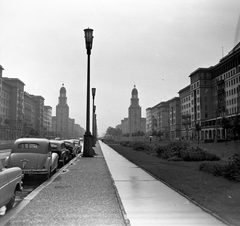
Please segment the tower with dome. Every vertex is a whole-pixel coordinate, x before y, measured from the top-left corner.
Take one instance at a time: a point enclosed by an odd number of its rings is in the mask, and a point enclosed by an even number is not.
[[[66,89],[65,88],[63,83],[62,86],[60,89],[60,93],[58,105],[56,107],[56,124],[57,126],[56,131],[61,137],[62,138],[68,138],[69,134],[69,124],[68,126],[69,120],[69,107],[67,103]]]
[[[139,105],[138,90],[137,91],[135,84],[134,87],[131,94],[132,94],[130,106],[128,109],[128,126],[129,134],[132,135],[136,134],[139,132],[146,132],[146,118],[142,118],[141,113],[141,106]]]

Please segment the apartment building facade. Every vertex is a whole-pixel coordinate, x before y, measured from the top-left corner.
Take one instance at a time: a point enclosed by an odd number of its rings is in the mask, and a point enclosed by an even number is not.
[[[208,92],[210,101],[209,105],[211,113],[208,118],[202,118],[201,127],[202,127],[201,134],[202,139],[225,139],[230,136],[222,126],[221,122],[223,118],[226,118],[233,122],[237,119],[239,119],[240,103],[239,93],[240,89],[240,42],[228,54],[220,60],[218,64],[210,68],[211,78],[211,86],[210,92],[206,91]]]
[[[35,98],[30,94],[26,92],[24,92],[24,122],[23,135],[27,134],[32,135],[37,134],[37,102]]]
[[[181,108],[180,119],[180,129],[181,139],[188,140],[189,140],[192,134],[191,131],[191,101],[190,88],[190,84],[179,91],[179,95]]]
[[[179,98],[176,97],[168,101],[169,105],[169,129],[170,139],[174,139],[178,138],[183,139],[201,139],[199,140],[214,139],[216,140],[229,138],[231,131],[227,131],[223,128],[222,119],[225,118],[229,120],[232,125],[235,121],[240,121],[240,62],[240,42],[233,49],[214,66],[207,68],[198,68],[189,75],[190,80],[190,84],[179,91]],[[152,108],[146,108],[147,118],[147,124],[146,129],[149,132],[155,128],[160,128],[159,123],[159,117],[157,117],[157,105]]]
[[[121,120],[121,124],[120,128],[122,132],[122,134],[128,134],[129,132],[128,118],[123,118],[125,119]]]
[[[19,137],[28,136],[51,137],[58,134],[57,128],[57,117],[52,117],[52,106],[45,106],[44,104],[45,98],[39,95],[33,95],[28,93],[23,90],[25,85],[19,78],[12,78],[2,77],[4,68],[0,64],[0,139],[15,139]],[[70,126],[71,135],[69,135],[74,136],[75,131],[81,135],[84,130],[80,125],[75,128],[75,120],[67,118],[67,127],[66,132]],[[66,102],[66,93],[60,91],[60,102],[61,104]]]
[[[2,77],[2,71],[4,70],[2,66],[0,66],[0,102],[1,106],[0,117],[0,139],[14,139],[22,135],[23,128],[24,122],[24,85],[25,85],[20,79],[16,78],[12,78]]]
[[[155,133],[155,134],[161,132],[161,137],[167,139],[169,136],[169,102],[160,102],[160,103],[152,107],[147,108],[146,111],[146,127],[147,135],[149,136]]]
[[[179,139],[181,137],[180,130],[181,127],[180,122],[180,107],[181,109],[180,102],[180,98],[178,97],[174,97],[168,101],[169,103],[169,131],[170,139],[172,140]]]
[[[51,137],[53,135],[52,130],[52,107],[50,106],[44,106],[43,122],[44,132],[45,136],[47,137]]]

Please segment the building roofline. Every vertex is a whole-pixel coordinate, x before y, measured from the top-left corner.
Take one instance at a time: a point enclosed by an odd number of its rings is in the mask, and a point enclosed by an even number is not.
[[[169,100],[167,101],[169,102],[173,101],[177,99],[180,99],[180,97],[174,97]]]
[[[190,89],[190,85],[187,85],[187,86],[180,90],[179,91],[178,93],[182,92],[188,89]]]
[[[190,73],[189,77],[190,77],[196,73],[196,72],[201,71],[212,71],[210,70],[214,67],[212,66],[211,66],[207,68],[201,68],[201,67],[196,69],[196,70],[191,73]]]
[[[52,107],[48,105],[46,105],[48,106],[44,105],[45,108],[51,108],[52,110]]]
[[[25,85],[24,82],[23,83],[20,79],[16,78],[13,78],[3,77],[1,78],[7,82],[10,81],[17,81],[23,84],[24,85]]]

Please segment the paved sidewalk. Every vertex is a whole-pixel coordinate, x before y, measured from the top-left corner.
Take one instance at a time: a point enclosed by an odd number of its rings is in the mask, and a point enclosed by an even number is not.
[[[101,147],[108,166],[113,178],[122,201],[125,210],[130,221],[131,226],[146,226],[153,225],[160,226],[158,225],[169,226],[220,226],[227,225],[199,207],[152,176],[120,155],[104,143],[100,142]]]
[[[24,202],[28,202],[21,211],[17,213],[13,219],[5,225],[18,226],[49,226],[56,225],[61,226],[88,225],[86,226],[117,225],[115,226],[127,225],[121,203],[119,202],[115,187],[104,158],[98,144],[97,143],[95,150],[97,157],[83,158],[79,157],[76,161],[65,170],[50,183],[39,191],[35,197],[31,197],[32,194],[22,201],[24,206]]]

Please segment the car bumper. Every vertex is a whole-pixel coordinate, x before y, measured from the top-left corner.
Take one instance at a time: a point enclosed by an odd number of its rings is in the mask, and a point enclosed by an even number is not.
[[[45,169],[23,169],[22,172],[25,176],[25,174],[30,175],[39,175],[37,174],[43,175],[48,173],[49,172]]]

